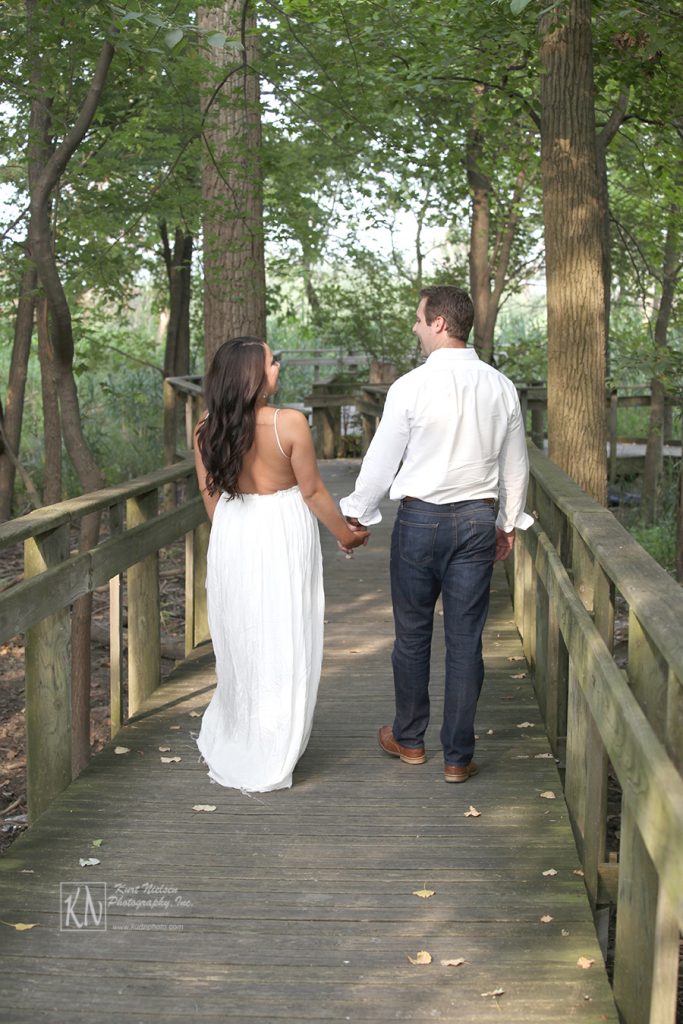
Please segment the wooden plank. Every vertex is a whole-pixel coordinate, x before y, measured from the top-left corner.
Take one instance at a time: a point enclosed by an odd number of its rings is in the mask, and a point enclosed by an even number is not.
[[[78,597],[108,583],[111,578],[175,540],[200,522],[204,515],[201,499],[197,497],[178,508],[162,514],[119,535],[111,536],[91,550],[69,557],[67,548],[63,561],[50,567],[40,579],[28,578],[0,596],[0,642],[19,634],[53,612],[70,604]]]
[[[543,1024],[564,1020],[617,1022],[600,956],[554,761],[549,752],[528,674],[522,655],[500,566],[496,573],[484,643],[487,674],[476,724],[479,775],[463,786],[444,785],[438,732],[443,690],[443,624],[437,614],[432,663],[432,720],[427,736],[428,762],[418,768],[389,759],[376,745],[376,727],[390,720],[392,621],[388,594],[388,523],[374,531],[369,547],[349,560],[337,555],[333,540],[323,535],[327,623],[324,671],[311,742],[296,771],[292,790],[248,796],[210,783],[195,747],[198,717],[212,695],[213,667],[209,650],[199,648],[144,704],[116,738],[131,753],[115,756],[112,743],[0,861],[2,920],[30,920],[38,926],[27,933],[0,926],[6,968],[0,979],[0,1000],[37,1020],[77,1020],[97,1024],[116,1007],[120,1019],[185,1024],[189,1019],[295,1024],[311,1021],[467,1020]],[[136,886],[147,882],[175,887],[189,905],[148,910],[113,904],[106,933],[59,933],[59,882],[70,880]],[[332,492],[348,493],[357,463],[322,468]],[[429,967],[413,967],[406,958],[425,947],[435,959]],[[162,766],[159,745],[169,745],[182,762]],[[467,960],[460,968],[442,968],[439,959],[456,956]],[[79,857],[95,855],[101,864],[81,869]],[[216,805],[215,813],[192,812],[195,802]],[[576,966],[582,954],[596,960],[588,972]],[[436,893],[426,901],[412,894],[426,885]],[[464,817],[471,803],[481,811],[480,818]],[[503,997],[481,997],[501,986]]]
[[[549,591],[551,602],[557,605],[560,624],[570,656],[581,669],[577,676],[606,749],[624,790],[628,792],[644,843],[657,868],[663,886],[675,910],[679,923],[683,926],[683,859],[679,856],[683,845],[683,782],[662,747],[578,598],[554,549],[542,536],[539,540],[538,566],[540,575]]]
[[[26,638],[25,659],[27,792],[30,821],[34,822],[53,800],[71,781],[71,630],[69,608],[61,608],[28,631]],[[47,574],[48,568],[68,556],[69,544],[68,525],[63,524],[51,532],[25,541],[24,568],[25,576],[38,578]]]
[[[0,526],[0,550],[29,538],[51,530],[67,522],[77,521],[85,515],[106,509],[119,500],[125,500],[147,492],[154,488],[158,488],[171,481],[184,479],[194,473],[194,461],[188,458],[185,462],[176,464],[124,483],[39,509]]]
[[[161,678],[160,629],[158,565],[158,550],[130,567],[127,576],[128,614],[128,695],[129,715],[137,712],[147,696],[158,686]],[[158,507],[158,496],[156,490],[127,500],[127,526],[132,528],[155,519]]]

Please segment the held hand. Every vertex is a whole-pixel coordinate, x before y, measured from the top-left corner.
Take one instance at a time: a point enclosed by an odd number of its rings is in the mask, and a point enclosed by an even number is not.
[[[363,546],[367,545],[370,534],[362,523],[355,517],[345,516],[346,521],[353,532],[357,532],[359,530],[365,532],[366,535],[363,541]]]
[[[351,555],[353,548],[367,544],[370,533],[359,525],[352,525],[349,521],[349,527],[350,537],[345,537],[343,541],[339,539],[337,541],[338,546],[346,555]]]
[[[515,538],[514,530],[508,533],[497,527],[496,528],[496,536],[495,557],[493,561],[506,560],[510,554],[512,550]]]

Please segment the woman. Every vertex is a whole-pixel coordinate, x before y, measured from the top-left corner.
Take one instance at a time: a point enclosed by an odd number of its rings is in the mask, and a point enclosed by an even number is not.
[[[222,785],[258,793],[291,786],[293,770],[309,739],[321,667],[324,601],[320,544],[314,515],[332,532],[344,552],[364,543],[369,533],[350,528],[320,478],[308,423],[300,412],[266,406],[278,386],[279,366],[267,344],[258,338],[240,337],[221,345],[203,382],[207,409],[195,432],[195,461],[200,490],[212,524],[207,567],[209,626],[216,656],[217,688],[203,717],[198,746],[209,768],[209,776]]]

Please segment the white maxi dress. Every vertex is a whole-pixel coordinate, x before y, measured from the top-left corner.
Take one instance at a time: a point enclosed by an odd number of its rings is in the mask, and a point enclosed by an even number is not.
[[[217,687],[203,717],[197,743],[213,781],[251,793],[291,787],[293,769],[308,745],[322,664],[324,603],[321,550],[317,522],[306,505],[297,486],[268,495],[248,494],[229,500],[224,493],[217,504],[211,528],[207,567],[207,591],[209,626],[216,658]]]

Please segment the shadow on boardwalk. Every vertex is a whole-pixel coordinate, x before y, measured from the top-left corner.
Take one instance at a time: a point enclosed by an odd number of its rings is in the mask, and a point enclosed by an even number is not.
[[[440,623],[434,643],[434,719],[427,738],[428,762],[420,767],[399,764],[376,748],[376,728],[391,720],[391,618],[387,567],[391,509],[366,549],[348,561],[323,537],[327,596],[326,657],[313,737],[289,791],[249,796],[210,784],[193,742],[214,681],[210,648],[201,649],[175,672],[115,742],[130,752],[116,755],[111,744],[0,861],[3,973],[0,988],[4,1021],[163,1022],[215,1021],[266,1022],[342,1021],[593,1022],[617,1019],[597,944],[560,786],[523,662],[503,572],[497,569],[485,644],[487,676],[478,718],[480,776],[461,786],[444,785],[438,739],[443,651]],[[342,462],[326,466],[327,484],[339,496],[349,491],[356,465]],[[107,918],[81,929],[87,882],[95,912],[106,883]],[[79,896],[66,930],[60,930],[60,882],[63,896]],[[413,967],[406,958],[427,949],[434,962]],[[581,956],[596,961],[587,971],[576,965]],[[429,900],[412,895],[423,888],[435,891]],[[440,960],[461,958],[463,965],[444,967]],[[35,924],[19,932],[6,923]],[[215,811],[194,811],[196,804],[215,806]],[[163,765],[161,757],[180,757],[181,761]],[[472,804],[481,816],[464,817]]]

